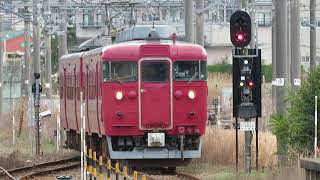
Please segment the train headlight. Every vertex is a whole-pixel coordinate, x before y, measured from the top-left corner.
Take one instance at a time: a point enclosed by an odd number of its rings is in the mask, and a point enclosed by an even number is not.
[[[195,99],[195,92],[191,90],[188,92],[188,98],[192,100]]]
[[[121,100],[123,99],[123,93],[121,91],[117,91],[119,92],[116,92],[116,99],[120,101]]]

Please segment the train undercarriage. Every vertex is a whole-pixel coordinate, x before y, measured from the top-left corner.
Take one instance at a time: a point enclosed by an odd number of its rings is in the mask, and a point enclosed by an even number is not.
[[[193,158],[199,158],[201,154],[202,141],[200,136],[193,135],[180,137],[166,135],[165,147],[159,147],[151,148],[147,146],[147,140],[146,136],[126,136],[110,137],[102,136],[100,137],[96,134],[86,134],[86,143],[87,149],[92,149],[97,152],[97,155],[101,155],[104,158],[110,158],[113,160],[125,161],[125,163],[131,166],[136,167],[167,167],[172,169],[177,166],[184,166],[189,164]],[[66,131],[66,141],[65,141],[67,148],[73,149],[79,151],[81,146],[80,141],[80,134],[73,130],[68,130],[70,131]]]

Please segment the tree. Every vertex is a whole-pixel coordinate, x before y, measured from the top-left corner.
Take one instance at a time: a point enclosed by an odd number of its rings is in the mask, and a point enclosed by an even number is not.
[[[320,95],[320,68],[317,68],[314,72],[310,73],[302,83],[300,89],[296,90],[290,90],[287,99],[289,106],[287,115],[279,115],[273,116],[271,121],[273,133],[277,136],[278,141],[286,143],[289,148],[299,152],[299,153],[308,152],[312,151],[313,147],[314,137],[314,110],[315,102],[314,97]],[[318,103],[318,108],[320,107],[320,103]]]

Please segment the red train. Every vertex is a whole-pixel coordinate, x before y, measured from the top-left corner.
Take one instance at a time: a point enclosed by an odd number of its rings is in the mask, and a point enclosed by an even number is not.
[[[199,158],[201,154],[202,141],[201,137],[205,132],[207,117],[207,54],[203,47],[193,44],[176,42],[174,35],[172,40],[159,40],[152,38],[145,40],[138,40],[116,44],[94,50],[67,55],[61,58],[59,65],[60,115],[62,125],[67,133],[66,146],[77,150],[80,146],[80,91],[84,91],[84,96],[86,120],[87,145],[100,153],[113,159],[138,160],[148,166],[158,166],[173,167],[186,164],[193,158]]]

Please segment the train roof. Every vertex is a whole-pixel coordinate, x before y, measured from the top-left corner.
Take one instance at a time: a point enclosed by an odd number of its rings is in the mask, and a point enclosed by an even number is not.
[[[61,57],[60,62],[71,62],[91,55],[102,54],[102,58],[111,60],[115,61],[119,60],[120,61],[137,61],[142,58],[153,57],[168,57],[174,60],[207,60],[207,54],[204,48],[200,45],[183,42],[179,42],[173,43],[172,40],[151,41],[141,40],[137,41],[130,41],[111,45],[95,49],[89,51],[76,53],[65,55]]]
[[[200,45],[183,42],[179,42],[173,43],[173,40],[150,41],[143,40],[139,41],[132,41],[116,44],[103,48],[102,55],[103,59],[122,60],[120,61],[127,60],[132,61],[136,61],[144,57],[169,57],[173,60],[197,60],[201,59],[206,60],[207,58],[207,54],[204,48]]]

